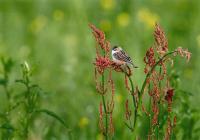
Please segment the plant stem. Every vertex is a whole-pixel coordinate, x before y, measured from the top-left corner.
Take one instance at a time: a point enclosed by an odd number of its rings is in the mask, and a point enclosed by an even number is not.
[[[136,108],[136,103],[134,95],[133,96],[134,91],[134,87],[133,82],[130,76],[128,76],[129,80],[131,84],[131,94],[133,98],[134,107]]]
[[[131,78],[131,77],[126,74],[126,76],[128,76],[129,81],[131,85],[131,93],[133,101],[134,107],[134,121],[132,130],[134,130],[136,125],[136,121],[137,111],[137,107],[135,98],[134,93],[134,87],[133,82]]]
[[[145,87],[147,83],[147,80],[150,76],[158,64],[163,61],[164,58],[176,52],[177,51],[173,51],[171,52],[170,52],[166,54],[158,60],[155,64],[147,74],[142,86],[141,93],[140,91],[139,97],[141,97],[143,95]],[[140,98],[139,99],[140,101]]]
[[[5,84],[3,86],[7,97],[8,103],[8,113],[10,109],[10,93],[8,89],[8,74],[5,68],[4,69],[4,76]]]
[[[151,118],[152,115],[151,110],[151,96],[149,96],[149,134],[151,137],[152,131]],[[150,92],[150,85],[149,83],[148,89]]]
[[[134,125],[134,129],[135,128],[138,116],[137,118],[137,115],[138,109],[140,109],[142,99],[141,101],[141,98],[144,93],[145,88],[147,83],[147,79],[149,78],[156,67],[159,63],[163,61],[163,59],[172,54],[176,52],[177,51],[172,51],[166,54],[158,60],[155,64],[147,74],[143,83],[141,90],[138,94],[139,94],[139,99],[137,107],[135,109]],[[129,78],[130,84],[131,82],[132,90],[133,88],[133,84],[131,78]]]
[[[105,115],[105,125],[106,125],[105,138],[107,140],[108,138],[108,116],[106,107],[106,103],[104,95],[105,95],[104,82],[104,72],[102,75],[102,92],[103,90],[102,97],[103,104]]]
[[[156,130],[156,139],[158,140],[159,138],[159,129],[160,125],[159,127],[160,120],[160,116],[158,113],[158,122]],[[161,113],[160,108],[161,110],[160,100],[158,103],[158,109]],[[161,76],[162,68],[160,65],[159,72],[159,76]],[[161,82],[159,78],[159,88],[161,94]]]
[[[139,101],[138,108],[140,108],[141,104],[141,98],[144,93],[145,88],[147,83],[147,79],[149,78],[156,67],[159,63],[163,61],[163,59],[172,54],[176,52],[177,51],[174,51],[170,52],[166,54],[158,60],[155,64],[147,74],[144,81],[140,92],[139,93]]]

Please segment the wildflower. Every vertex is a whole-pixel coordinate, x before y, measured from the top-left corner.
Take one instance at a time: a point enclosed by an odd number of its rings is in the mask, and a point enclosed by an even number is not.
[[[111,93],[111,100],[113,101],[114,100],[115,88],[114,81],[112,79],[112,70],[110,67],[109,74],[108,82],[110,83],[111,91],[112,95]]]
[[[170,140],[171,130],[172,132],[172,126],[170,118],[168,118],[167,123],[167,127],[165,136],[165,140]]]
[[[159,16],[156,14],[152,12],[148,9],[147,8],[143,8],[139,10],[137,14],[137,16],[140,22],[145,23],[143,24],[147,26],[146,27],[151,29],[152,28],[154,27],[155,22],[159,20]]]
[[[99,110],[99,126],[101,131],[104,132],[103,118],[103,110],[102,103],[100,101]]]
[[[114,133],[114,128],[113,121],[112,112],[110,115],[109,122],[110,126],[109,124],[109,132],[112,136]]]
[[[83,128],[88,125],[89,121],[87,117],[82,117],[79,122],[79,127],[82,128]]]
[[[116,101],[117,103],[121,103],[122,101],[122,95],[118,94],[116,96]]]
[[[158,53],[162,56],[163,55],[168,51],[168,42],[165,36],[165,34],[161,27],[156,23],[155,27],[154,36],[155,41],[157,46],[157,48],[156,48]]]
[[[24,68],[27,73],[29,73],[30,72],[30,68],[28,63],[27,62],[26,60],[24,63]]]
[[[173,127],[175,127],[177,122],[177,118],[178,117],[174,116],[173,123]]]
[[[104,32],[95,27],[95,26],[91,24],[89,25],[93,32],[92,32],[97,42],[101,48],[102,49],[104,50],[106,54],[108,54],[110,50],[110,45],[108,41],[105,41],[105,36]]]
[[[106,10],[112,10],[115,6],[115,0],[101,0],[100,3],[101,1],[101,6]]]
[[[53,17],[55,21],[62,21],[64,18],[64,12],[61,10],[55,10],[53,14]]]
[[[148,116],[150,116],[150,114],[146,109],[143,103],[142,105],[142,111]]]
[[[168,102],[172,102],[172,98],[174,94],[174,89],[168,89],[167,94],[166,92],[165,100]]]
[[[106,57],[101,56],[97,56],[96,60],[94,64],[99,74],[102,74],[106,68],[109,68],[111,63],[110,59]]]
[[[156,60],[154,56],[154,51],[153,47],[151,47],[147,50],[146,55],[144,58],[144,62],[151,67],[155,64]]]
[[[126,120],[130,120],[131,114],[131,110],[129,110],[129,107],[128,98],[125,103],[125,108],[126,110],[125,114]]]
[[[130,88],[128,84],[128,77],[129,76],[125,75],[125,86],[129,92],[131,92]]]
[[[187,61],[188,63],[191,57],[191,52],[190,52],[186,49],[181,48],[183,47],[179,47],[174,51],[177,52],[173,55],[177,55],[178,54],[182,57],[186,57]]]
[[[165,97],[166,102],[167,100],[168,106],[168,112],[171,112],[172,108],[171,110],[172,104],[172,98],[174,94],[174,89],[168,89],[167,93]]]
[[[114,100],[112,98],[110,102],[108,101],[106,106],[106,110],[107,112],[105,113],[112,113],[114,108]]]
[[[34,33],[38,33],[46,26],[47,22],[47,17],[43,16],[39,16],[37,17],[31,22],[30,27],[30,31]]]
[[[125,27],[129,25],[130,21],[130,15],[128,13],[122,12],[124,13],[120,13],[117,18],[117,22],[119,25],[120,26]]]
[[[154,99],[153,101],[152,111],[153,111],[152,125],[157,125],[158,124],[158,120],[159,110],[157,102],[156,103]]]
[[[132,74],[131,68],[127,65],[124,65],[116,63],[112,61],[111,66],[113,69],[114,70],[117,72],[122,72],[127,74],[127,76],[131,76]]]
[[[153,47],[150,47],[147,51],[145,57],[144,56],[144,61],[146,65],[144,69],[144,73],[147,74],[149,72],[149,68],[154,66],[156,62],[154,51]]]

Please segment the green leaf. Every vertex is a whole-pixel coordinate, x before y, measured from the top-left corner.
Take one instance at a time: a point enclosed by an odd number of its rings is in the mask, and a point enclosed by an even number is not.
[[[36,110],[35,112],[42,113],[44,113],[52,117],[58,121],[65,126],[68,130],[68,131],[72,131],[68,129],[66,124],[64,120],[55,113],[46,109],[38,109],[40,110]]]
[[[10,72],[14,64],[14,61],[10,58],[3,58],[2,56],[1,61],[2,63],[5,71],[8,73]]]
[[[5,85],[7,81],[5,79],[1,78],[0,81],[0,85]]]
[[[1,125],[0,128],[9,130],[13,130],[12,131],[16,129],[12,126],[12,125],[8,123],[5,123]]]

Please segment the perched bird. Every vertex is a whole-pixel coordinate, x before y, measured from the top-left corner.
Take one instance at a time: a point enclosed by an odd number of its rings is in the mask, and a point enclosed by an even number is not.
[[[131,59],[125,51],[123,51],[123,49],[121,47],[115,46],[112,48],[112,58],[114,62],[120,65],[128,65],[126,66],[132,65],[134,69],[135,68],[139,68],[138,67],[134,65]]]

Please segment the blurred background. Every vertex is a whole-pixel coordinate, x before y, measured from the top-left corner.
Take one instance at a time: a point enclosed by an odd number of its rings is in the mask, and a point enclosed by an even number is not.
[[[15,89],[13,92],[17,92],[14,80],[21,76],[20,69],[20,64],[27,61],[33,70],[33,82],[39,84],[46,93],[42,95],[41,104],[42,108],[47,108],[59,114],[66,122],[72,133],[74,139],[86,140],[91,139],[101,140],[103,136],[99,134],[98,121],[98,109],[100,97],[97,93],[95,88],[93,63],[95,58],[95,42],[88,24],[92,23],[102,30],[106,32],[106,37],[111,43],[111,45],[121,45],[129,54],[140,68],[134,71],[133,81],[140,87],[144,78],[143,68],[144,68],[143,58],[148,47],[151,47],[154,41],[153,34],[154,22],[158,22],[164,29],[169,42],[169,50],[173,50],[177,47],[181,46],[189,49],[192,53],[192,57],[189,63],[179,57],[175,59],[174,67],[171,73],[175,73],[178,83],[178,88],[188,92],[179,95],[176,99],[177,102],[182,102],[183,106],[177,107],[178,118],[177,139],[199,139],[200,133],[199,113],[200,87],[200,67],[199,63],[200,57],[200,1],[196,0],[170,0],[166,1],[158,0],[142,0],[138,1],[134,0],[80,0],[0,0],[0,57],[11,57],[14,61],[14,67],[11,72],[9,86]],[[123,76],[115,72],[113,76],[116,82],[116,90],[114,115],[115,133],[114,139],[127,139],[131,137],[131,132],[124,126],[124,103],[127,97],[127,92],[124,86]],[[69,139],[69,135],[64,127],[60,124],[48,117],[41,115],[35,122],[34,127],[31,131],[31,139],[38,140],[65,140]],[[4,110],[6,103],[6,98],[2,87],[0,87],[0,111]]]

